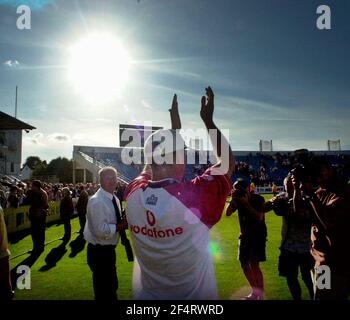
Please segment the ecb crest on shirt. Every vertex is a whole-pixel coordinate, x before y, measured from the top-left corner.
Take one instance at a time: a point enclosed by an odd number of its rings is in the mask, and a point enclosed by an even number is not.
[[[146,199],[146,204],[155,206],[158,200],[158,199],[153,193],[151,196]]]

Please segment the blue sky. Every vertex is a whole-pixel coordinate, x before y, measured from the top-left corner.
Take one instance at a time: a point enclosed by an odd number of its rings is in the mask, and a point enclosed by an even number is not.
[[[168,110],[173,93],[177,93],[184,128],[203,128],[199,115],[200,100],[204,87],[210,84],[216,93],[215,119],[218,126],[230,130],[230,140],[233,150],[257,150],[259,139],[273,139],[275,150],[291,150],[304,147],[314,150],[325,149],[327,139],[341,139],[343,149],[350,149],[350,108],[349,71],[350,2],[346,0],[321,1],[307,0],[167,0],[66,0],[16,1],[0,0],[0,110],[14,115],[14,86],[19,85],[19,118],[38,128],[23,137],[23,160],[30,155],[37,155],[47,160],[60,156],[72,157],[72,145],[118,146],[118,123],[142,124],[145,120],[167,128],[170,124]],[[89,34],[96,31],[105,32],[122,41],[132,60],[130,77],[120,96],[106,103],[91,103],[67,81],[68,49]],[[332,11],[332,30],[321,31],[316,28],[316,8],[322,4],[328,4]],[[27,3],[32,10],[32,30],[18,30],[16,26],[18,3]]]

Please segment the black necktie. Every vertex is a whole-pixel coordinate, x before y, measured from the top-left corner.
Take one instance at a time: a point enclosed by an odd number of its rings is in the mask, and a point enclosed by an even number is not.
[[[122,244],[125,248],[127,256],[129,262],[134,261],[133,253],[129,240],[126,235],[126,233],[124,229],[120,230],[119,229],[119,233],[121,238],[121,242]],[[115,198],[114,195],[112,201],[114,207],[117,220],[117,226],[122,224],[122,219],[120,211]]]

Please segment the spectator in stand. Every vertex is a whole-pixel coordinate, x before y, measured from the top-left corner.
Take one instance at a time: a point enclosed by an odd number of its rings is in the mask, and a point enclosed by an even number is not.
[[[18,189],[18,198],[19,206],[22,206],[23,204],[24,198],[25,200],[24,189],[20,188],[18,188]]]
[[[7,200],[7,208],[18,208],[19,204],[18,194],[18,190],[17,186],[11,186],[10,189],[10,193]]]
[[[271,188],[273,195],[273,196],[277,196],[278,190],[277,185],[274,183],[273,183]]]
[[[76,185],[75,186],[75,190],[76,198],[79,198],[81,190],[80,188],[82,185],[83,184],[78,184]]]
[[[81,187],[84,185],[79,183],[77,184],[76,184],[74,188],[75,188],[76,192],[76,197],[79,198],[80,196],[81,191]]]
[[[80,226],[80,230],[79,232],[82,236],[84,231],[86,220],[87,207],[89,196],[86,190],[85,189],[84,185],[81,185],[79,194],[80,192],[79,198],[77,202],[76,207],[78,214]]]
[[[2,186],[1,184],[0,186],[0,205],[2,208],[6,208],[7,206],[7,199],[5,191],[3,187]]]
[[[43,188],[47,194],[48,198],[48,201],[51,201],[52,197],[52,189],[50,184],[45,184]]]
[[[250,186],[249,192],[253,194],[254,192],[255,194],[255,191],[256,187],[254,182],[252,182],[251,181]]]
[[[51,201],[60,201],[62,198],[62,193],[61,189],[62,190],[60,186],[58,185],[57,185],[53,187],[52,197]]]
[[[87,191],[89,196],[93,196],[97,190],[98,189],[96,185],[91,183],[89,183],[88,186]]]
[[[68,187],[70,191],[70,193],[72,198],[76,198],[76,190],[75,186],[71,183],[71,185],[70,183]]]
[[[66,187],[62,189],[62,192],[63,198],[60,203],[60,217],[63,222],[64,226],[64,235],[62,239],[62,240],[67,242],[70,240],[71,236],[71,227],[70,220],[72,216],[74,213],[74,207],[71,195],[69,188]]]

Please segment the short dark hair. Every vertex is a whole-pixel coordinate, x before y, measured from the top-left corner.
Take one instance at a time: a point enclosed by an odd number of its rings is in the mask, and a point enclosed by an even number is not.
[[[235,189],[237,189],[246,190],[248,186],[247,182],[244,180],[239,178],[234,184]]]
[[[40,180],[35,180],[32,182],[32,186],[34,186],[40,189],[42,186],[42,184]]]

